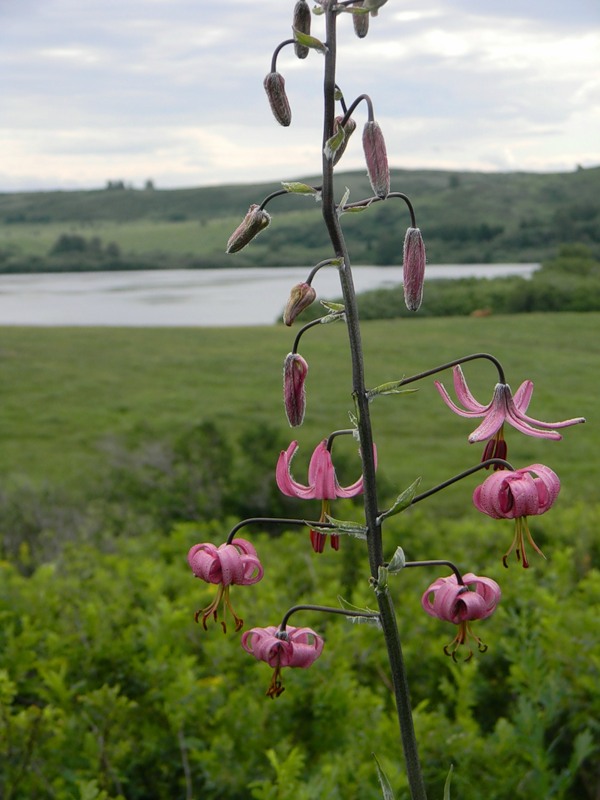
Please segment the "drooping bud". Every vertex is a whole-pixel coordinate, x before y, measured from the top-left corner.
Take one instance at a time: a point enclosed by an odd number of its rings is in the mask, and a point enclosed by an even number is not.
[[[282,75],[277,72],[271,72],[264,78],[264,86],[274,117],[282,126],[286,127],[291,124],[291,110],[285,90],[285,81]]]
[[[235,253],[241,250],[248,244],[265,228],[269,225],[271,218],[267,212],[256,204],[252,204],[249,209],[244,219],[238,227],[232,234],[227,243],[226,253]]]
[[[309,283],[302,282],[293,287],[283,313],[283,321],[286,326],[291,326],[298,315],[306,308],[313,303],[316,297],[316,291]]]
[[[311,14],[310,9],[306,0],[298,0],[295,6],[293,16],[293,28],[298,31],[305,34],[310,34],[311,26]],[[296,42],[294,45],[294,50],[296,55],[299,59],[303,59],[307,57],[309,52],[309,48]]]
[[[408,228],[405,236],[403,258],[403,274],[404,296],[407,308],[411,311],[417,311],[421,305],[423,293],[424,276],[426,260],[425,248],[421,233],[419,228]]]
[[[384,137],[378,123],[374,121],[368,121],[365,125],[363,132],[363,147],[367,165],[368,174],[372,188],[375,194],[382,199],[386,198],[390,190],[390,178],[387,154]]]
[[[356,121],[350,117],[343,126],[344,134],[344,140],[334,154],[333,159],[333,165],[335,166],[341,158],[346,148],[350,137],[356,128]],[[334,135],[339,129],[340,124],[343,118],[342,116],[337,116],[334,121]]]
[[[356,35],[360,38],[366,37],[369,27],[369,13],[362,13],[358,14],[352,14],[354,30]],[[354,7],[358,7],[362,8],[365,4],[362,2],[356,2],[351,5]]]
[[[301,425],[304,417],[306,404],[305,381],[308,370],[308,364],[298,353],[291,353],[286,356],[284,364],[284,379],[283,383],[284,397],[284,402],[287,419],[291,427],[297,427]]]

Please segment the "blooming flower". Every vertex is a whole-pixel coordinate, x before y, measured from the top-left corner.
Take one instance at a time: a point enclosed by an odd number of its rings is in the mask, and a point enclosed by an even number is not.
[[[409,227],[406,232],[403,251],[403,283],[405,303],[409,311],[417,311],[421,305],[423,294],[423,288],[426,258],[425,249],[420,229]]]
[[[444,652],[455,660],[458,648],[472,638],[480,652],[487,650],[487,646],[473,633],[469,621],[488,618],[495,609],[501,597],[501,590],[497,583],[491,579],[469,573],[463,576],[463,585],[459,584],[455,574],[437,580],[428,587],[421,599],[422,607],[429,615],[458,625],[458,633],[452,642],[444,648]],[[465,660],[469,660],[474,652],[469,648],[468,654]]]
[[[223,603],[233,616],[236,631],[240,630],[244,621],[235,614],[229,596],[230,584],[249,585],[256,583],[262,579],[264,571],[255,549],[251,543],[241,538],[236,538],[229,544],[225,543],[218,547],[210,543],[202,543],[192,546],[188,553],[188,562],[195,576],[207,582],[220,585],[217,594],[213,602],[207,607],[196,612],[195,617],[196,623],[201,616],[203,628],[207,630],[207,620],[212,615],[217,622],[219,606]],[[222,620],[220,625],[226,633],[226,622]]]
[[[279,696],[284,690],[281,678],[281,668],[287,667],[309,668],[320,655],[325,642],[311,628],[296,628],[289,625],[284,631],[270,625],[266,628],[254,628],[244,633],[241,642],[243,648],[258,660],[262,660],[275,669],[266,695],[274,699]]]
[[[378,123],[372,120],[366,122],[363,131],[363,146],[369,179],[374,193],[381,199],[386,198],[390,190],[390,178],[386,146],[382,131]]]
[[[302,424],[305,412],[306,402],[305,381],[308,370],[308,365],[304,358],[296,353],[289,353],[286,357],[284,364],[284,378],[283,382],[284,404],[287,418],[291,427],[296,427]]]
[[[286,326],[291,326],[298,315],[306,308],[313,303],[316,297],[316,291],[312,286],[305,282],[301,282],[292,288],[291,292],[285,307],[283,315],[283,321]]]
[[[473,501],[478,510],[496,519],[516,519],[515,534],[512,544],[503,558],[503,563],[507,567],[507,559],[513,549],[525,569],[529,566],[525,548],[525,536],[537,553],[543,556],[542,552],[534,542],[528,527],[527,516],[543,514],[552,507],[560,491],[560,481],[557,475],[547,466],[535,464],[512,472],[504,470],[491,475],[474,491]]]
[[[270,224],[271,218],[267,212],[256,204],[252,204],[243,220],[238,227],[231,235],[227,243],[226,252],[229,254],[238,252],[248,244],[265,228]]]
[[[296,497],[302,499],[322,499],[321,522],[325,521],[330,509],[329,501],[336,498],[351,498],[363,492],[363,479],[362,475],[356,482],[344,488],[339,484],[332,461],[331,454],[327,448],[327,442],[325,438],[315,449],[310,461],[308,471],[308,485],[305,486],[295,481],[291,474],[291,461],[298,448],[298,443],[294,440],[286,451],[282,451],[279,457],[276,470],[276,481],[279,488],[285,496]],[[312,530],[310,534],[314,552],[323,552],[326,534]],[[331,535],[331,545],[336,551],[339,547],[339,535]]]
[[[488,440],[500,431],[505,421],[520,432],[534,437],[559,440],[563,437],[554,429],[585,422],[584,418],[580,417],[558,422],[548,423],[532,418],[526,414],[533,392],[533,384],[531,380],[524,381],[513,396],[509,385],[502,383],[496,384],[492,400],[485,407],[475,399],[468,388],[462,369],[459,365],[453,369],[454,385],[458,400],[465,408],[460,408],[451,399],[443,384],[436,380],[435,385],[447,406],[460,416],[471,418],[483,417],[483,422],[467,437],[470,443]]]

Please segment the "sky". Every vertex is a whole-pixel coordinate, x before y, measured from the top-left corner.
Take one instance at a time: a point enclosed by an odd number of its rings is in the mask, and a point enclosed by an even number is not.
[[[158,189],[296,179],[320,173],[323,56],[313,51],[305,61],[296,59],[290,46],[278,58],[292,109],[292,126],[282,129],[272,117],[262,84],[276,46],[291,36],[292,0],[0,0],[0,191],[101,188],[114,179],[140,188],[150,179]],[[350,15],[341,15],[338,28],[338,80],[348,103],[363,92],[369,94],[385,138],[391,167],[414,169],[561,172],[600,164],[600,2],[596,0],[390,0],[370,22],[369,35],[361,41],[354,35]],[[351,170],[364,168],[360,136],[352,138],[340,167]],[[324,39],[324,19],[314,16],[312,34]],[[363,103],[355,115],[360,130],[366,119]]]

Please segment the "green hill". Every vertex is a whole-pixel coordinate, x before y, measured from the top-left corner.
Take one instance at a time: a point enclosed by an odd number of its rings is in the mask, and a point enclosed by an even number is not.
[[[236,185],[173,190],[131,189],[118,182],[100,190],[15,193],[0,194],[0,271],[11,272],[48,270],[297,265],[315,262],[327,256],[329,245],[318,208],[313,199],[289,195],[276,199],[268,206],[274,220],[269,230],[238,256],[224,256],[225,242],[249,206],[281,187],[277,184]],[[507,262],[541,261],[553,254],[560,243],[585,243],[595,255],[600,255],[600,167],[565,173],[493,173],[392,170],[392,190],[409,194],[417,214],[417,223],[424,232],[430,263]],[[401,262],[403,233],[409,221],[404,205],[390,200],[372,205],[364,214],[344,215],[343,222],[354,263],[396,264]],[[372,195],[366,175],[356,172],[338,175],[339,196],[348,186],[352,202]],[[315,185],[319,178],[308,177],[301,180]]]

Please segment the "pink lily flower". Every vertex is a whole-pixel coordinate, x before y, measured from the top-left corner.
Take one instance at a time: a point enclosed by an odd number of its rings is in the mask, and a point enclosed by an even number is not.
[[[544,558],[543,554],[532,538],[527,521],[527,516],[543,514],[552,507],[560,491],[560,481],[557,475],[547,466],[535,464],[525,468],[513,471],[502,470],[489,476],[473,493],[473,501],[478,510],[496,519],[516,519],[515,535],[509,549],[503,557],[504,566],[507,566],[507,559],[513,549],[525,569],[529,566],[525,548],[525,536],[536,552]]]
[[[195,617],[196,623],[201,616],[203,628],[207,630],[207,620],[212,615],[217,622],[219,606],[223,603],[233,616],[236,632],[242,628],[243,620],[235,614],[228,593],[232,584],[251,585],[262,579],[264,571],[255,549],[251,543],[241,538],[236,538],[229,544],[225,543],[218,547],[210,543],[202,543],[192,546],[188,553],[188,562],[195,576],[207,582],[220,585],[217,594],[211,605],[196,612]],[[226,621],[221,620],[222,632],[226,632]]]
[[[494,611],[501,597],[501,591],[499,585],[491,579],[469,573],[463,576],[464,585],[459,584],[455,574],[443,578],[439,578],[427,588],[421,599],[422,607],[429,615],[458,625],[458,633],[452,642],[444,648],[444,653],[456,661],[457,649],[472,638],[480,652],[485,652],[488,648],[472,631],[469,621],[488,618]],[[474,652],[469,648],[468,654],[465,660],[472,658]]]
[[[453,402],[443,384],[436,380],[435,385],[447,406],[460,416],[470,418],[483,417],[483,422],[467,437],[470,443],[485,441],[501,432],[503,424],[507,422],[521,433],[534,437],[559,440],[563,437],[554,429],[566,427],[585,422],[585,418],[580,417],[558,422],[548,423],[532,418],[526,414],[533,392],[533,384],[531,380],[524,381],[513,396],[509,384],[497,383],[492,400],[486,405],[482,405],[471,394],[460,366],[455,366],[453,370],[454,386],[458,400],[465,408],[460,407]]]
[[[287,667],[309,668],[321,654],[325,642],[311,628],[297,628],[289,626],[284,630],[271,626],[265,628],[254,628],[244,633],[241,642],[243,648],[258,660],[262,660],[275,669],[266,695],[274,699],[284,691],[281,676],[281,668]]]
[[[314,451],[309,464],[308,473],[308,486],[303,485],[294,480],[291,474],[291,462],[298,448],[298,441],[292,441],[287,450],[280,453],[276,470],[276,481],[280,490],[287,496],[303,499],[322,499],[322,509],[319,521],[324,522],[330,510],[330,500],[337,498],[351,498],[363,492],[363,476],[349,486],[343,487],[339,484],[332,461],[331,454],[327,448],[327,440],[323,439]],[[313,548],[315,552],[323,552],[326,534],[311,530],[310,535]],[[339,550],[339,536],[334,534],[330,536],[332,549]]]

